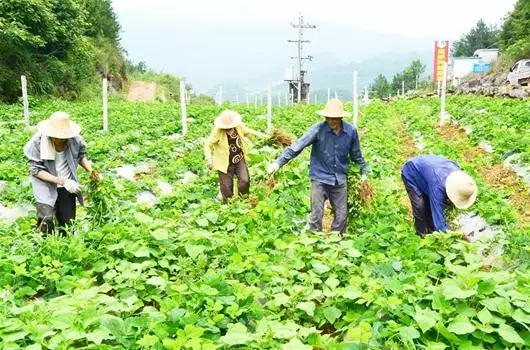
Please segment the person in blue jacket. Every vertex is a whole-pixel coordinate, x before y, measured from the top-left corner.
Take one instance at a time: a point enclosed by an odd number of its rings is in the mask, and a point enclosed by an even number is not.
[[[288,162],[296,157],[308,146],[312,146],[309,173],[311,181],[311,212],[309,226],[311,232],[321,232],[325,200],[329,199],[334,215],[331,230],[342,233],[346,231],[348,209],[347,204],[347,177],[349,160],[353,161],[361,166],[361,180],[366,181],[367,166],[361,152],[357,128],[341,119],[352,115],[344,111],[342,102],[337,99],[331,99],[323,110],[316,113],[326,118],[326,119],[312,126],[307,132],[292,145],[286,149],[280,157],[268,167],[268,173],[271,175]]]
[[[446,231],[450,230],[445,218],[444,209],[449,200],[456,207],[460,209],[466,209],[472,206],[477,197],[478,191],[474,179],[462,171],[456,162],[437,155],[421,155],[409,159],[402,168],[402,178],[412,205],[415,229],[418,234],[424,236],[435,231]]]

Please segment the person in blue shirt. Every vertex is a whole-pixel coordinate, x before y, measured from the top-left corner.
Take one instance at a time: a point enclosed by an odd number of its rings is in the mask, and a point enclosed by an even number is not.
[[[367,167],[361,152],[358,134],[356,128],[342,119],[352,114],[344,111],[342,102],[337,99],[331,99],[323,110],[316,113],[327,119],[314,125],[300,138],[283,152],[281,156],[268,167],[268,173],[271,175],[284,165],[297,156],[308,146],[312,146],[309,173],[311,181],[311,212],[308,229],[312,232],[321,232],[325,200],[329,198],[334,214],[334,218],[331,229],[342,233],[346,232],[347,216],[347,184],[348,164],[350,159],[361,166],[361,175],[362,181],[366,180]]]
[[[445,218],[444,211],[446,202],[450,200],[458,209],[466,209],[472,206],[477,197],[478,191],[474,180],[466,173],[462,171],[456,162],[437,155],[421,155],[409,159],[402,168],[402,178],[412,205],[415,229],[419,235],[424,236],[435,231],[446,231],[450,230]]]

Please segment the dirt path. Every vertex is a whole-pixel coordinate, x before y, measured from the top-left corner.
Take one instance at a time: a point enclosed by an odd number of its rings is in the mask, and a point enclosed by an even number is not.
[[[138,81],[134,81],[130,84],[128,95],[127,97],[128,101],[153,101],[155,97],[157,87],[156,83],[150,82]]]

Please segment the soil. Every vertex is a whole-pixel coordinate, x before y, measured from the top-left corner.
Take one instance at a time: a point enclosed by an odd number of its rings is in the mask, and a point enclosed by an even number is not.
[[[153,101],[155,97],[157,87],[156,83],[152,83],[140,81],[133,81],[129,87],[128,98],[127,96],[128,101]]]
[[[505,168],[502,163],[497,163],[493,164],[489,164],[477,167],[477,169],[490,187],[500,190],[506,190],[509,194],[508,199],[517,211],[519,215],[519,223],[524,227],[530,227],[530,191],[521,184],[516,174],[513,170]],[[450,125],[445,125],[438,129],[441,137],[446,140],[453,141],[461,141],[465,143],[467,137],[464,130]],[[464,150],[463,154],[466,161],[472,162],[478,158],[482,159],[489,156],[483,149],[476,146],[472,146]]]

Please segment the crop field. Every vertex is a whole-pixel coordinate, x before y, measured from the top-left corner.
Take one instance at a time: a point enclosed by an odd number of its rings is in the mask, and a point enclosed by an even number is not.
[[[89,158],[105,178],[99,186],[91,186],[87,175],[80,171],[86,205],[79,208],[74,233],[65,237],[36,233],[34,209],[12,221],[0,221],[0,346],[4,349],[292,349],[460,349],[522,349],[530,347],[530,185],[503,164],[508,157],[521,167],[530,165],[530,101],[456,96],[447,99],[451,122],[438,128],[439,99],[402,99],[385,104],[375,101],[361,108],[359,132],[375,196],[369,206],[353,201],[347,231],[343,238],[333,233],[311,234],[304,230],[309,209],[309,150],[280,170],[271,185],[266,172],[267,165],[284,150],[269,139],[254,138],[248,161],[251,180],[251,194],[224,205],[218,196],[217,174],[206,169],[202,145],[222,107],[189,105],[188,136],[180,137],[180,113],[179,104],[131,103],[117,99],[109,101],[109,133],[102,132],[101,106],[93,102],[41,101],[31,106],[33,126],[56,110],[66,110],[82,127]],[[497,232],[492,242],[464,240],[456,222],[458,211],[449,213],[454,231],[434,234],[422,239],[415,232],[399,170],[408,157],[432,152],[455,160],[476,179],[480,196],[470,211],[481,216]],[[10,208],[33,205],[27,162],[21,150],[34,132],[23,128],[20,106],[0,106],[0,162],[0,205]],[[273,108],[273,126],[298,136],[321,118],[315,114],[322,104]],[[265,109],[231,105],[252,129],[266,130]]]

